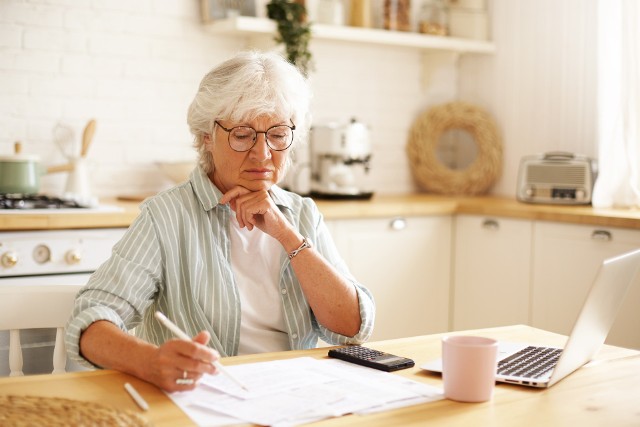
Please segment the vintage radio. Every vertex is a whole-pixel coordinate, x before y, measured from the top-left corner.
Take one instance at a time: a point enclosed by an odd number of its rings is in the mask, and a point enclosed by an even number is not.
[[[597,171],[595,160],[565,152],[550,152],[542,155],[528,156],[521,160],[518,177],[517,199],[523,202],[574,205],[591,204],[592,193]]]

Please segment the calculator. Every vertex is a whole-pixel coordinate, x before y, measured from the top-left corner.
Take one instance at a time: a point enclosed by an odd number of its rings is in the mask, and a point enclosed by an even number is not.
[[[347,346],[329,350],[328,355],[331,357],[368,367],[389,372],[409,368],[415,365],[414,361],[411,359],[387,353],[377,350],[357,345]]]

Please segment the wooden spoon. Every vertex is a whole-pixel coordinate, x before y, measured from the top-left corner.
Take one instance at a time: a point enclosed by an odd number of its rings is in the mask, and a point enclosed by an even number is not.
[[[84,130],[83,134],[81,150],[80,156],[84,158],[87,153],[95,132],[96,124],[95,119],[91,119],[87,124]]]

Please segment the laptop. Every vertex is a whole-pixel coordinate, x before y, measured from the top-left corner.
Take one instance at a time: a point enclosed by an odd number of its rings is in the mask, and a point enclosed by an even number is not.
[[[500,342],[498,350],[498,363],[496,381],[542,388],[550,387],[591,360],[604,342],[627,293],[640,269],[640,249],[604,260],[601,265],[580,313],[577,318],[564,348],[542,347],[522,343]],[[422,369],[435,372],[442,372],[442,359],[421,365]]]

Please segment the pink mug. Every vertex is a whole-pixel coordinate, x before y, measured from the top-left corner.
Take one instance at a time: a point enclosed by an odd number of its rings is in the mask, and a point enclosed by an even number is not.
[[[492,399],[495,384],[495,379],[497,364],[498,344],[496,340],[488,338],[471,336],[449,336],[442,339],[444,395],[449,399],[462,402],[483,402]]]

